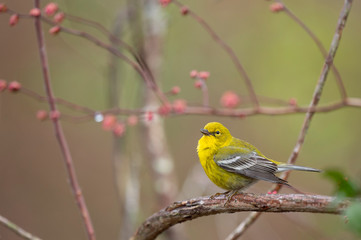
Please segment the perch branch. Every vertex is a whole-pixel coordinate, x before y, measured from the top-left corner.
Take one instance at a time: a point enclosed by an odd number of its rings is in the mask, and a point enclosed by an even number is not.
[[[202,197],[174,203],[154,214],[143,222],[131,239],[134,240],[146,240],[155,239],[161,233],[173,225],[200,217],[224,213],[231,213],[248,211],[267,212],[309,212],[316,213],[339,214],[346,209],[350,202],[347,200],[340,202],[336,202],[334,197],[315,195],[291,194],[284,195],[278,194],[273,195],[267,194],[262,194],[242,193],[234,196],[228,204],[224,206],[227,200],[226,196],[222,195],[213,199],[206,197]]]

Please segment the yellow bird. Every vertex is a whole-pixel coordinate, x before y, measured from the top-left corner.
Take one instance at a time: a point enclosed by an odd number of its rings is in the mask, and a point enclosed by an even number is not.
[[[261,153],[258,149],[249,143],[234,137],[230,134],[229,130],[220,123],[216,122],[211,122],[201,129],[202,136],[198,143],[197,150],[200,162],[210,180],[219,187],[228,190],[225,194],[230,193],[226,204],[237,191],[248,187],[259,180],[291,186],[286,181],[276,176],[275,173],[291,170],[295,170],[315,172],[320,172],[320,170],[312,168],[299,166],[278,162],[268,158]]]

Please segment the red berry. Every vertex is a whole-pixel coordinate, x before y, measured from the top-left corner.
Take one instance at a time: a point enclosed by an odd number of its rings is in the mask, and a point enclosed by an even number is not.
[[[205,80],[209,78],[210,77],[210,73],[206,71],[202,71],[198,73],[198,77]]]
[[[190,73],[190,77],[192,78],[196,78],[198,75],[198,74],[197,70],[192,70]]]
[[[7,82],[4,80],[0,79],[0,92],[4,91],[7,87]]]
[[[171,89],[171,93],[175,95],[179,93],[181,90],[179,86],[175,86]]]
[[[171,1],[172,0],[159,0],[159,4],[160,3],[162,7],[166,7]]]
[[[41,15],[41,12],[39,8],[34,8],[30,10],[29,15],[36,17],[37,17]]]
[[[182,16],[183,15],[187,15],[189,11],[189,8],[185,6],[183,6],[180,11],[181,11]]]
[[[186,101],[182,99],[178,99],[174,101],[173,104],[173,110],[177,113],[184,113],[185,109],[186,109],[187,105]]]
[[[292,106],[297,106],[297,99],[295,98],[290,98],[289,101],[289,105]]]
[[[238,95],[231,91],[226,91],[222,96],[220,101],[222,106],[228,108],[234,108],[240,103],[240,99]]]
[[[0,12],[6,12],[7,10],[7,6],[5,4],[1,3],[0,6]]]
[[[276,2],[274,4],[273,2],[270,6],[270,10],[273,12],[279,12],[284,10],[284,5],[282,3]]]
[[[48,118],[48,114],[47,111],[43,110],[39,110],[36,115],[37,119],[41,121],[46,120]]]
[[[18,14],[14,14],[10,16],[9,20],[9,24],[10,26],[14,26],[18,23],[19,19],[19,15]]]
[[[53,26],[53,27],[49,29],[49,33],[53,35],[55,35],[60,32],[61,29],[60,26]]]
[[[165,103],[167,104],[164,104],[158,108],[158,114],[164,116],[168,115],[171,112],[172,108],[170,104],[169,103]]]
[[[21,89],[21,85],[20,83],[16,81],[11,81],[13,82],[10,82],[8,86],[8,90],[11,92],[16,92],[20,90]]]
[[[59,24],[60,23],[64,20],[65,16],[64,12],[60,12],[56,14],[55,13],[54,19],[53,17],[54,22]]]
[[[58,10],[58,5],[56,3],[50,2],[52,3],[49,3],[45,6],[44,11],[46,15],[51,16],[55,14]]]
[[[122,136],[125,132],[125,124],[122,123],[122,122],[118,122],[114,125],[113,130],[113,132],[115,136],[119,137]]]
[[[50,111],[50,112],[49,116],[51,120],[55,120],[60,118],[61,114],[58,110],[53,110],[55,111]]]
[[[203,84],[203,81],[201,80],[196,80],[194,83],[194,87],[196,88],[200,88],[198,89],[202,88]]]
[[[107,131],[112,130],[114,126],[115,125],[117,120],[115,116],[111,114],[108,114],[104,116],[104,119],[102,125],[103,129]]]

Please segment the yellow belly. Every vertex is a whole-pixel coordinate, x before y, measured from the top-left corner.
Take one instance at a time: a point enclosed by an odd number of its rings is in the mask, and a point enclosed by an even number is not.
[[[205,172],[211,181],[219,187],[228,190],[240,190],[245,188],[249,186],[257,180],[250,178],[243,176],[239,174],[229,172],[223,169],[217,165],[213,159],[213,154],[209,154],[206,150],[198,153],[201,164]]]

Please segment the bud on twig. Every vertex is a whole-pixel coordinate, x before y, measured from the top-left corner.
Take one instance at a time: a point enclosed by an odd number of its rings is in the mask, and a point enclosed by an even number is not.
[[[14,26],[18,23],[19,19],[19,15],[18,14],[14,14],[10,16],[9,23],[10,26]]]
[[[34,8],[29,11],[29,15],[34,16],[32,17],[37,17],[41,15],[41,12],[39,8]]]

